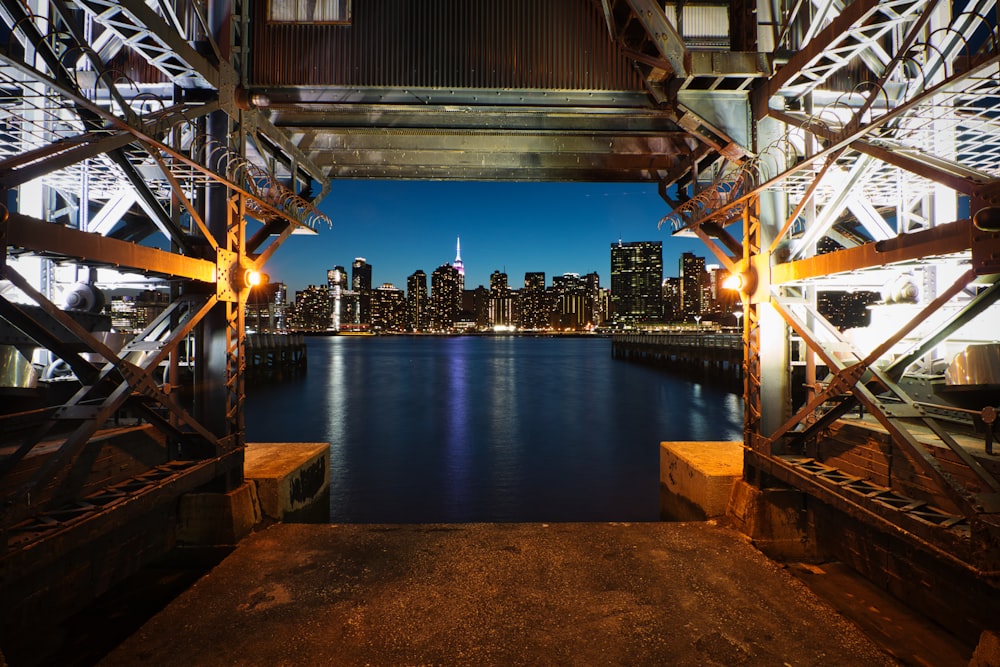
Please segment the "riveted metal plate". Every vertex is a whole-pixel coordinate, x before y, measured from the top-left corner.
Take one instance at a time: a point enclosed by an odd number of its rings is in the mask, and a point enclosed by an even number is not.
[[[238,253],[220,248],[217,250],[216,295],[219,300],[223,302],[237,302],[237,290],[233,283],[235,272],[238,262]]]

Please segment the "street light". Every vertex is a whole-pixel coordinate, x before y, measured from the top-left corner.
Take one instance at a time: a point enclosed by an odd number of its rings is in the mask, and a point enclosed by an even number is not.
[[[738,310],[733,312],[733,314],[737,321],[737,328],[739,328],[741,323],[741,319],[743,315],[744,314],[742,310]]]

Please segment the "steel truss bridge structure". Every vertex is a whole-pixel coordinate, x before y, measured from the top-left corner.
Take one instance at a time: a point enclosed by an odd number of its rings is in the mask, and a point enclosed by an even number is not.
[[[787,487],[941,562],[991,582],[998,571],[999,468],[982,451],[993,429],[1000,380],[968,370],[996,353],[1000,260],[1000,42],[995,0],[782,0],[658,3],[648,0],[429,0],[0,0],[0,318],[5,400],[0,425],[0,588],[8,600],[30,600],[43,581],[52,588],[75,574],[67,559],[101,560],[66,608],[77,606],[173,543],[169,535],[179,498],[193,491],[231,492],[243,483],[244,315],[252,271],[259,270],[292,233],[315,233],[330,224],[317,204],[335,206],[337,178],[656,182],[664,199],[663,234],[696,235],[743,284],[746,481],[757,488]],[[155,288],[169,305],[140,332],[118,343],[98,310],[102,290],[117,287]],[[872,307],[872,327],[842,333],[816,307],[825,290],[886,290],[888,301]],[[852,423],[871,435],[852,444],[836,437],[859,409],[867,416]],[[793,404],[791,366],[804,367],[808,396]],[[36,387],[19,383],[43,366],[54,369]],[[164,537],[141,537],[162,523]]]

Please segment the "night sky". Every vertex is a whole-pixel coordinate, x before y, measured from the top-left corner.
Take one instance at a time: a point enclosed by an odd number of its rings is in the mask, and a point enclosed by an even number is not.
[[[670,209],[659,196],[655,184],[620,183],[527,183],[388,181],[336,181],[320,208],[333,220],[333,228],[322,227],[318,236],[296,235],[287,240],[264,268],[272,282],[284,282],[292,293],[310,284],[326,284],[326,270],[337,264],[349,268],[355,257],[364,257],[373,267],[372,287],[388,282],[405,290],[407,276],[422,268],[429,277],[434,269],[455,259],[456,237],[461,237],[462,258],[466,272],[466,289],[488,284],[493,270],[507,271],[511,288],[522,288],[525,271],[543,271],[549,285],[554,274],[599,272],[602,287],[610,284],[610,244],[618,241],[664,241],[664,276],[677,276],[678,256],[688,250],[713,261],[707,248],[695,238],[671,238],[666,226],[658,230],[657,223]]]

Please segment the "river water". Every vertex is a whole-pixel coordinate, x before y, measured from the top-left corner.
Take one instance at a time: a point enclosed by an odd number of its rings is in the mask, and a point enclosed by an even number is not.
[[[737,440],[742,438],[742,399],[727,389],[611,357],[611,341],[602,337],[308,337],[308,371],[288,379],[248,382],[246,424],[248,442],[330,442],[332,523],[399,523],[545,521],[649,521],[659,519],[658,443],[665,440]]]

